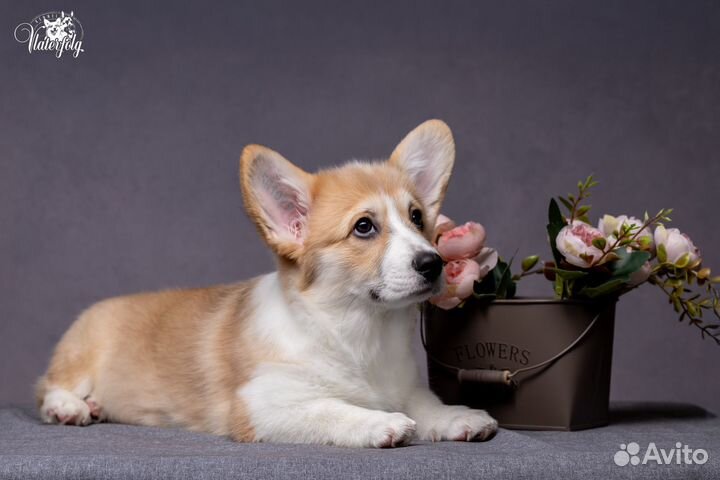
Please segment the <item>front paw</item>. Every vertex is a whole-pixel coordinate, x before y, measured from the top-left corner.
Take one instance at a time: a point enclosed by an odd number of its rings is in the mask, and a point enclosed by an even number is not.
[[[432,418],[429,424],[419,424],[418,429],[418,435],[422,440],[437,441],[443,440],[458,441],[481,441],[489,439],[497,432],[498,422],[483,410],[476,410],[463,407],[446,406]]]
[[[368,422],[367,429],[367,446],[378,448],[388,448],[408,445],[415,435],[416,427],[416,422],[405,415],[401,413],[388,413],[382,412],[375,416]]]

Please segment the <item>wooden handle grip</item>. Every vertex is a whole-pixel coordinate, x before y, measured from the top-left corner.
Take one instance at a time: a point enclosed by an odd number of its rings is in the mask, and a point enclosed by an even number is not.
[[[506,370],[471,369],[470,370],[460,369],[457,373],[457,378],[460,383],[467,382],[490,383],[498,383],[507,385],[511,385],[511,380],[510,371]]]

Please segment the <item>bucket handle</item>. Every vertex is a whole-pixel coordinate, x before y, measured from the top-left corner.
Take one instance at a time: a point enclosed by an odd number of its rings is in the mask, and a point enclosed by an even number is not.
[[[587,335],[597,322],[601,314],[597,314],[581,334],[571,343],[557,354],[542,362],[512,371],[508,369],[499,370],[485,369],[463,369],[440,361],[430,354],[427,348],[424,327],[424,317],[425,305],[421,307],[421,321],[420,330],[422,343],[428,357],[435,363],[451,371],[455,372],[459,383],[467,382],[488,383],[495,383],[504,384],[509,386],[515,383],[514,377],[519,374],[540,368],[550,364],[559,359],[573,349]]]

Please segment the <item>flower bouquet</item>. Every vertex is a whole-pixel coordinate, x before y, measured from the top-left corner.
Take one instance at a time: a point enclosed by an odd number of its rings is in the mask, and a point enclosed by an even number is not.
[[[423,307],[423,342],[427,350],[430,385],[446,403],[460,403],[489,410],[504,427],[517,428],[573,430],[607,424],[615,306],[618,297],[646,283],[661,289],[681,320],[699,329],[702,336],[720,344],[720,296],[716,288],[720,277],[712,277],[710,269],[702,265],[701,254],[687,235],[667,226],[671,209],[642,217],[602,215],[596,227],[590,223],[587,200],[597,183],[590,177],[578,183],[578,192],[550,200],[547,230],[552,258],[543,262],[537,254],[521,260],[518,271],[512,274],[513,260],[504,261],[495,250],[485,246],[486,230],[474,221],[456,227],[447,217],[440,216],[436,225],[435,244],[445,262],[444,273],[447,288]],[[551,282],[554,298],[539,299],[515,297],[518,282],[531,275],[543,275]]]
[[[469,222],[457,228],[448,218],[441,215],[436,225],[436,243],[438,251],[446,262],[444,273],[447,287],[444,292],[429,301],[445,310],[459,306],[471,296],[477,299],[511,298],[515,296],[517,282],[527,275],[542,274],[553,283],[555,296],[559,299],[613,300],[645,283],[658,287],[678,314],[680,320],[698,328],[703,338],[710,338],[720,345],[720,294],[716,287],[720,280],[720,276],[712,277],[710,268],[703,267],[700,252],[689,237],[676,228],[666,228],[665,223],[670,222],[671,209],[662,209],[652,217],[645,212],[642,220],[632,216],[603,215],[595,228],[589,221],[590,205],[585,204],[597,182],[591,176],[578,183],[578,192],[550,200],[547,230],[553,259],[543,263],[536,254],[521,261],[521,272],[512,276],[508,264],[499,259],[496,251],[484,246],[485,230],[480,224]],[[558,200],[566,209],[565,215],[561,210]]]

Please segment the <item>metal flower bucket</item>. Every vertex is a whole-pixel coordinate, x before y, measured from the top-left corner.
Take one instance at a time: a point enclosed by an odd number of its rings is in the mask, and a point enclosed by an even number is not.
[[[483,303],[471,300],[464,307],[446,311],[427,304],[423,310],[423,334],[427,352],[430,387],[448,404],[462,404],[488,410],[504,428],[542,430],[577,430],[607,425],[614,324],[615,302],[594,302],[520,298]]]

